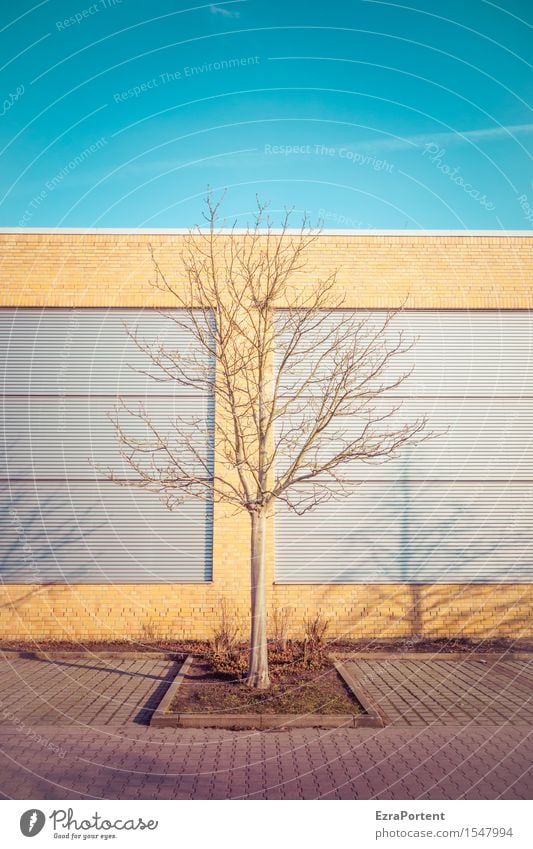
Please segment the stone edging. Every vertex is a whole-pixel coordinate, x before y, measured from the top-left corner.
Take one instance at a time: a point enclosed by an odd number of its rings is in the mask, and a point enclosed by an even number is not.
[[[53,651],[49,652],[43,651],[27,651],[17,653],[26,658],[30,655],[37,660],[45,661],[86,660],[94,659],[111,660],[166,660],[175,662],[181,660],[183,655],[170,652],[102,651],[103,652],[94,651]]]
[[[373,702],[371,697],[365,688],[358,679],[345,665],[342,661],[335,661],[334,665],[337,671],[351,691],[367,713],[368,717],[374,720],[375,724],[369,727],[384,727],[387,723],[387,718],[384,712]]]
[[[391,652],[379,651],[373,652],[367,651],[331,652],[332,659],[341,661],[348,660],[444,660],[461,662],[467,660],[474,660],[490,662],[505,660],[526,660],[533,661],[533,652],[524,651],[492,652],[486,652],[473,650],[462,652]]]
[[[361,727],[372,728],[383,727],[383,719],[373,710],[365,715],[341,714],[308,714],[304,715],[288,714],[230,714],[218,715],[203,713],[176,714],[169,711],[178,690],[185,678],[187,672],[195,659],[193,655],[189,655],[182,665],[175,679],[171,683],[159,705],[153,713],[150,722],[150,727],[199,728],[253,729],[259,730],[304,727],[321,727],[332,728]],[[346,679],[345,674],[338,670],[356,697],[367,711],[366,707]]]

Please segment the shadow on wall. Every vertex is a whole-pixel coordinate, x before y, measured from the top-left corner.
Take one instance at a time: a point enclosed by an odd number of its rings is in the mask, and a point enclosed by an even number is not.
[[[463,504],[456,504],[446,516],[431,524],[430,528],[425,530],[423,540],[412,524],[412,507],[411,484],[406,463],[399,487],[402,499],[400,519],[400,544],[396,559],[400,569],[400,580],[407,585],[406,589],[410,597],[406,612],[409,624],[409,635],[414,638],[421,637],[425,631],[426,623],[440,615],[445,615],[447,620],[446,624],[452,628],[452,610],[449,606],[450,602],[462,605],[461,598],[467,592],[469,604],[471,601],[472,583],[457,584],[457,589],[443,611],[443,595],[438,592],[432,593],[433,584],[425,585],[413,583],[442,547],[446,545],[446,555],[452,564],[460,564],[467,574],[476,563],[481,569],[487,557],[496,550],[497,544],[485,541],[475,547],[475,551],[465,549],[465,542],[458,537],[456,529],[458,518],[465,519],[468,514],[468,508]],[[380,564],[381,570],[386,571],[386,565]],[[432,602],[430,599],[433,594],[437,595]]]
[[[96,523],[92,520],[96,512],[93,505],[80,509],[58,491],[37,498],[31,480],[15,494],[6,495],[2,511],[2,537],[0,578],[7,581],[25,583],[53,583],[59,580],[67,584],[80,581],[90,573],[87,565],[70,564],[68,573],[63,571],[58,554],[72,544],[79,544],[106,526],[105,522]],[[49,580],[50,570],[54,570],[53,580]],[[88,559],[90,554],[87,547]]]
[[[531,584],[456,584],[421,584],[411,585],[393,583],[389,584],[356,584],[349,586],[316,586],[311,606],[303,600],[301,587],[294,586],[282,588],[289,591],[277,596],[276,604],[281,607],[287,605],[293,615],[290,631],[292,637],[298,637],[302,629],[301,623],[317,611],[330,621],[330,636],[341,639],[381,639],[406,638],[416,640],[421,637],[442,638],[484,638],[508,637],[513,639],[533,637],[533,588]]]
[[[379,513],[398,523],[398,534],[392,542],[385,534],[373,537],[369,552],[372,570],[379,578],[379,583],[353,584],[349,590],[343,585],[321,586],[318,606],[324,613],[336,606],[339,595],[351,598],[349,604],[339,605],[348,611],[343,626],[346,637],[353,637],[354,620],[359,621],[365,636],[407,636],[415,639],[425,636],[532,636],[531,584],[519,582],[530,558],[531,535],[517,524],[506,524],[504,538],[489,516],[479,525],[479,507],[474,511],[458,486],[458,497],[451,507],[442,499],[427,522],[416,521],[414,515],[413,483],[410,479],[406,461],[395,493],[379,502]],[[500,546],[506,551],[501,563],[497,559]],[[458,582],[458,569],[465,574],[465,582]],[[521,577],[513,581],[513,568]]]
[[[32,609],[32,598],[41,595],[42,613],[52,615],[53,609],[60,601],[65,588],[85,578],[89,571],[90,553],[88,547],[86,565],[69,566],[68,575],[62,569],[59,554],[73,544],[85,544],[85,540],[106,525],[96,523],[91,519],[93,507],[76,510],[75,514],[67,509],[70,500],[58,491],[39,498],[36,502],[34,484],[31,480],[22,484],[12,484],[12,488],[17,488],[17,493],[5,492],[2,500],[0,546],[0,585],[4,585],[7,598],[0,605],[0,623],[8,619],[13,623],[14,615],[24,625],[26,617],[25,608]],[[20,584],[32,585],[21,591]]]
[[[506,584],[512,576],[505,568],[492,572],[487,568],[492,554],[496,556],[501,540],[489,537],[483,525],[475,531],[475,542],[471,544],[469,539],[458,531],[459,524],[468,527],[470,517],[474,528],[477,518],[464,499],[455,504],[446,516],[441,517],[426,530],[423,537],[413,529],[411,518],[412,504],[411,485],[406,461],[400,484],[402,499],[400,530],[400,544],[397,559],[400,565],[400,576],[408,585],[410,601],[407,613],[410,636],[417,639],[429,631],[441,633],[443,629],[452,635],[475,632],[483,632],[491,628],[497,635],[505,624],[505,630],[530,631],[527,606],[524,611],[519,603],[513,608],[508,602],[496,604],[496,593],[505,594]],[[475,574],[475,581],[455,584],[454,589],[445,593],[439,583],[427,584],[413,583],[443,547],[452,572],[457,563],[467,576]],[[515,527],[512,532],[512,545],[517,552],[523,552],[532,540]],[[525,585],[522,597],[529,598],[529,592]],[[492,576],[493,584],[480,583],[480,578],[490,581]],[[446,571],[440,580],[446,580]]]

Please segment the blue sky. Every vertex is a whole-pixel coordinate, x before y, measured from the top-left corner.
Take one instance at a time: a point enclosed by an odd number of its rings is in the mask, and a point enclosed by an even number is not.
[[[530,229],[533,225],[531,74],[532,9],[531,0],[450,0],[445,5],[435,0],[321,2],[238,0],[217,5],[165,0],[64,0],[2,4],[0,27],[2,98],[0,109],[0,227],[188,227],[199,223],[206,186],[227,190],[225,213],[245,227],[256,195],[269,202],[274,221],[285,206],[296,209],[295,225],[304,210],[327,228],[470,229]]]

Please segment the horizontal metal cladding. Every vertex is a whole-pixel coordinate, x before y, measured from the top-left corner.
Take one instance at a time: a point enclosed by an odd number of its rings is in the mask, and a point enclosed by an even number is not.
[[[417,483],[405,481],[362,485],[347,496],[332,500],[297,518],[282,503],[276,511],[276,581],[283,583],[422,583],[531,582],[533,562],[533,487],[522,484],[491,484]]]
[[[153,342],[157,340],[186,357],[195,358],[200,368],[208,367],[208,357],[204,350],[198,348],[191,331],[186,328],[191,322],[178,310],[167,310],[163,316],[158,310],[115,309],[0,309],[0,377],[3,394],[72,395],[102,394],[109,395],[176,395],[203,394],[201,389],[180,385],[170,377],[161,381],[161,374],[128,334],[138,332],[138,339]]]
[[[533,367],[533,323],[529,311],[472,311],[404,310],[393,318],[383,337],[391,343],[397,342],[399,332],[403,333],[404,343],[412,348],[391,362],[387,372],[388,381],[392,382],[403,374],[413,373],[391,394],[414,396],[519,396],[532,394],[530,374]],[[289,394],[299,387],[319,358],[324,356],[325,345],[318,345],[316,349],[301,356],[297,367],[281,381],[281,388]],[[368,330],[382,326],[386,315],[386,311],[363,311],[339,310],[332,313],[324,322],[321,332],[350,315],[368,323]],[[276,359],[276,367],[284,351],[284,339],[282,335]],[[322,375],[331,362],[331,358],[325,357],[322,364]],[[303,350],[307,340],[302,340],[297,352]]]
[[[390,461],[371,464],[353,461],[342,467],[342,478],[348,481],[343,498],[339,496],[299,517],[280,502],[276,509],[276,581],[289,583],[442,582],[533,581],[533,388],[530,375],[533,362],[533,320],[530,312],[405,311],[395,317],[385,334],[392,342],[400,329],[414,345],[385,376],[385,382],[412,368],[410,378],[374,403],[376,415],[400,407],[385,424],[392,429],[425,416],[430,440],[404,451]],[[282,471],[302,440],[319,399],[316,389],[329,370],[327,355],[317,370],[317,380],[310,383],[293,420],[281,419],[276,430],[278,439],[289,434],[277,471]],[[321,451],[310,459],[310,466],[334,455],[337,448],[361,432],[363,416],[347,415],[328,428]],[[300,361],[282,383],[286,396],[294,399],[324,350],[324,345]],[[357,312],[341,311],[326,319],[333,328],[337,317],[358,317]],[[359,313],[367,322],[382,322],[384,313]]]
[[[206,396],[168,396],[164,398],[125,398],[133,416],[123,409],[113,397],[73,397],[66,399],[58,396],[38,397],[30,396],[5,399],[3,414],[4,422],[3,438],[5,451],[0,461],[0,478],[75,479],[94,480],[102,477],[102,469],[111,468],[119,478],[132,478],[132,470],[121,456],[114,426],[108,416],[116,413],[129,436],[142,441],[154,442],[154,434],[147,425],[137,418],[140,408],[160,433],[168,435],[170,447],[174,449],[183,464],[194,474],[212,474],[213,460],[210,445],[214,417],[213,400]],[[175,434],[176,428],[190,439],[199,456],[187,451],[184,445]]]
[[[509,400],[497,397],[488,399],[476,397],[456,399],[430,398],[404,399],[397,411],[398,399],[379,400],[374,403],[376,415],[383,415],[391,411],[391,418],[384,423],[389,427],[398,428],[426,417],[428,439],[412,450],[404,449],[397,458],[369,463],[354,460],[342,466],[343,477],[359,481],[384,479],[391,480],[402,478],[450,480],[533,480],[533,398]],[[315,462],[324,463],[340,451],[346,442],[354,440],[361,434],[365,421],[362,416],[342,418],[330,428],[321,450],[310,457],[309,470]],[[291,416],[291,428],[304,418],[313,419],[313,398],[303,398],[301,413]],[[279,471],[285,471],[293,452],[288,450],[278,464]],[[305,425],[295,427],[297,444],[307,432]],[[285,422],[281,421],[277,436],[283,439]]]
[[[196,582],[209,581],[211,577],[212,505],[191,499],[171,512],[165,509],[154,494],[130,488],[120,488],[111,483],[34,483],[29,481],[4,488],[1,496],[2,532],[0,538],[0,582],[31,583],[121,583]]]
[[[108,469],[125,481],[134,477],[130,467],[121,458],[115,431],[109,417],[117,412],[128,436],[154,444],[154,433],[137,417],[132,417],[122,408],[122,402],[135,414],[143,413],[169,441],[187,470],[202,475],[209,484],[213,468],[211,446],[214,421],[213,398],[206,385],[182,386],[176,380],[154,381],[147,373],[158,375],[147,354],[141,353],[127,333],[126,326],[141,339],[173,349],[190,364],[192,375],[211,378],[211,364],[193,337],[187,315],[177,310],[164,316],[155,311],[91,309],[70,310],[0,310],[0,371],[2,375],[3,453],[0,470],[3,481],[2,512],[5,529],[0,542],[0,580],[7,582],[58,582],[77,583],[126,582],[201,582],[211,580],[213,519],[211,498],[207,503],[188,497],[170,513],[155,493],[112,484],[104,478]],[[187,453],[175,430],[191,436],[195,451]],[[140,455],[141,465],[157,455]]]

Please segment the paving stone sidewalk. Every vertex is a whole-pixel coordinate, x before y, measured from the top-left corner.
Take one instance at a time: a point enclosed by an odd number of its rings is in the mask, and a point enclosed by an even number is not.
[[[6,798],[31,799],[123,798],[128,799],[455,799],[532,799],[533,736],[527,730],[516,728],[407,728],[334,730],[301,729],[282,733],[179,729],[155,729],[132,725],[122,729],[108,726],[71,730],[55,725],[31,729],[40,735],[40,740],[29,738],[24,729],[0,728],[0,790]]]
[[[355,679],[364,689],[387,725],[420,726],[431,724],[441,725],[474,724],[483,726],[518,725],[523,724],[533,728],[533,660],[498,660],[467,656],[453,659],[397,659],[392,656],[381,659],[377,655],[371,659],[355,659],[346,661],[346,665]]]
[[[497,724],[482,726],[467,717],[462,726],[433,721],[423,726],[393,726],[380,729],[296,729],[284,732],[228,731],[193,729],[157,729],[146,726],[149,718],[177,670],[172,661],[152,657],[132,658],[69,658],[52,663],[27,657],[7,656],[0,663],[0,794],[6,798],[29,799],[125,798],[130,799],[497,799],[532,799],[533,727],[522,722],[514,725],[503,718]]]
[[[171,683],[180,664],[160,657],[133,657],[90,654],[86,657],[64,656],[48,660],[37,659],[29,654],[25,657],[7,653],[0,661],[0,724],[15,715],[22,723],[34,725],[121,725],[132,722],[146,724]]]

